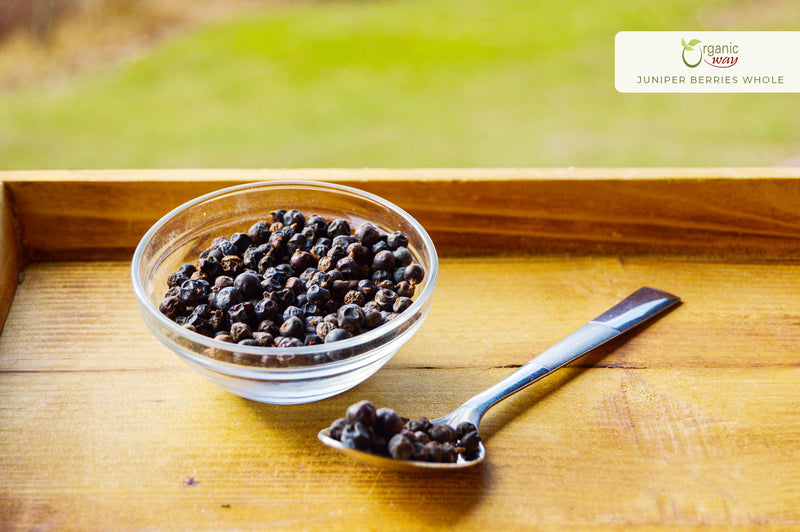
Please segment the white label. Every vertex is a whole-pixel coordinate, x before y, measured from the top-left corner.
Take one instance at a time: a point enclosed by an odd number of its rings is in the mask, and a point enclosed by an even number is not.
[[[624,31],[617,34],[615,40],[615,84],[617,91],[625,93],[695,93],[704,92],[779,93],[800,92],[800,31],[652,31]]]

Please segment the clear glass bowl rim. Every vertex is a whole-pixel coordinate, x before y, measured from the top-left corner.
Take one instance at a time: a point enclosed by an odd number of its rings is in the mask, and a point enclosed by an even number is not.
[[[276,180],[247,183],[224,188],[199,196],[180,205],[161,217],[142,237],[133,254],[131,269],[131,276],[135,296],[143,309],[162,326],[179,336],[208,348],[234,353],[257,356],[261,355],[274,356],[285,354],[300,356],[312,356],[337,350],[351,350],[376,341],[417,318],[432,295],[438,278],[438,257],[433,241],[422,225],[406,211],[393,203],[372,193],[341,184],[309,180]],[[270,188],[300,187],[325,189],[335,192],[360,196],[393,211],[405,219],[419,235],[430,258],[430,265],[426,272],[425,284],[422,291],[416,295],[411,306],[389,322],[352,338],[328,344],[287,348],[276,347],[244,346],[216,340],[186,329],[164,316],[149,298],[140,280],[142,258],[147,247],[156,234],[176,216],[201,203],[235,192],[263,187]],[[191,358],[207,367],[229,373],[231,368],[240,368],[250,373],[261,373],[268,374],[310,371],[350,364],[370,355],[371,349],[349,358],[321,364],[283,368],[262,367],[219,361],[193,352]]]

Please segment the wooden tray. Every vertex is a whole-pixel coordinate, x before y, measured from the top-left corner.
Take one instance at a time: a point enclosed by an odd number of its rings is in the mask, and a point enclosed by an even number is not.
[[[470,530],[579,527],[601,529],[679,525],[800,527],[800,169],[340,170],[222,170],[39,172],[0,172],[0,320],[5,323],[0,339],[0,529],[159,530],[291,529]],[[149,333],[139,314],[130,285],[129,263],[133,248],[149,226],[170,209],[199,194],[241,182],[275,179],[330,180],[369,190],[406,208],[430,231],[442,259],[432,312],[418,334],[379,373],[348,393],[317,403],[290,407],[257,404],[226,393],[190,371]],[[315,432],[363,397],[411,416],[440,415],[507,374],[632,291],[647,284],[682,296],[681,306],[627,338],[600,349],[489,411],[481,427],[489,459],[477,468],[441,477],[384,472],[357,464],[317,443]]]

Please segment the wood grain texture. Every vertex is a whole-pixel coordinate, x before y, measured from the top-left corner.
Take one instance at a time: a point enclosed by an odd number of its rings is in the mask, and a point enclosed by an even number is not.
[[[342,183],[373,192],[405,208],[426,227],[442,255],[465,255],[511,253],[632,254],[650,253],[778,259],[797,258],[800,243],[800,168],[764,168],[760,169],[620,169],[502,170],[498,169],[438,170],[211,170],[51,172],[8,172],[0,174],[7,182],[18,215],[27,256],[35,260],[127,258],[142,235],[155,221],[173,208],[201,194],[244,182],[281,179],[310,179]]]
[[[377,374],[353,390],[319,403],[286,407],[260,404],[235,397],[195,375],[154,339],[137,313],[126,261],[32,263],[26,267],[0,341],[0,529],[303,530],[453,530],[587,527],[598,530],[660,526],[800,528],[800,400],[796,392],[800,371],[799,263],[790,261],[768,263],[683,260],[670,257],[444,257],[431,314],[417,335]],[[498,379],[643,284],[680,294],[685,303],[622,342],[614,342],[490,410],[481,428],[490,454],[486,464],[444,478],[383,472],[355,463],[317,443],[315,433],[362,397],[412,416],[442,414]]]
[[[4,322],[11,304],[13,300],[17,285],[17,276],[23,264],[22,250],[19,238],[18,229],[14,216],[11,202],[4,183],[0,182],[0,333],[2,333]]]
[[[800,374],[800,168],[714,169],[212,170],[0,172],[5,194],[0,199],[0,311],[8,310],[0,340],[0,530],[330,530],[650,529],[654,527],[800,529],[800,399],[796,390]],[[163,213],[200,194],[235,184],[270,179],[313,179],[344,183],[379,194],[408,210],[429,229],[443,260],[430,314],[422,328],[381,371],[353,390],[322,402],[288,407],[259,404],[233,396],[195,375],[153,337],[140,317],[130,282],[130,253],[144,232]],[[315,433],[357,400],[367,398],[411,416],[442,415],[641,286],[651,286],[679,294],[685,303],[625,339],[614,341],[490,410],[481,428],[490,454],[487,463],[444,478],[383,472],[355,463],[317,443]]]

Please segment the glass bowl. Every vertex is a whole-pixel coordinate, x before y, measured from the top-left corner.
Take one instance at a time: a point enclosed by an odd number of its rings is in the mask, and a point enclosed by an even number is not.
[[[395,205],[375,195],[346,186],[312,181],[273,181],[240,185],[224,189],[193,199],[170,212],[149,229],[136,248],[132,261],[131,274],[135,294],[145,322],[154,335],[194,370],[212,382],[237,395],[255,401],[276,404],[298,404],[324,399],[352,388],[379,370],[421,326],[429,311],[438,272],[438,258],[433,242],[423,227],[407,213]],[[271,221],[270,212],[279,209],[297,209],[308,216],[316,213],[327,220],[345,218],[353,229],[367,220],[385,232],[404,231],[408,237],[408,248],[417,263],[424,268],[425,277],[416,287],[412,304],[393,319],[352,338],[316,345],[293,347],[269,347],[242,345],[216,340],[182,326],[161,314],[159,305],[168,288],[167,277],[185,263],[195,263],[201,252],[210,247],[213,238],[246,231],[257,220]],[[290,367],[277,367],[276,361],[294,360]]]

